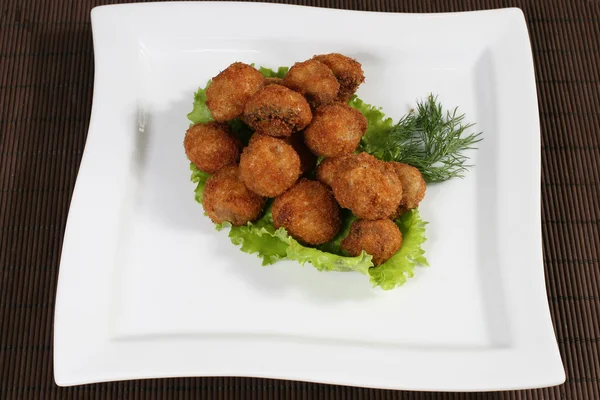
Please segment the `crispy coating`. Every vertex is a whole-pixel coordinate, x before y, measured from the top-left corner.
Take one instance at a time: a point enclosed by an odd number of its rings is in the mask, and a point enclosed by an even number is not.
[[[368,254],[372,255],[374,265],[379,265],[386,261],[398,251],[402,244],[402,235],[399,229],[395,223],[389,219],[369,220],[363,220],[359,219],[352,223],[349,234],[341,243],[341,248],[353,256],[358,256],[363,250]]]
[[[338,53],[329,53],[331,54],[317,55],[312,58],[326,65],[331,69],[340,84],[340,88],[337,99],[344,102],[347,102],[357,90],[360,84],[364,82],[365,77],[360,63],[353,59]]]
[[[249,190],[240,179],[239,167],[236,163],[224,167],[220,169],[207,180],[203,195],[203,206],[210,219],[215,223],[221,223],[227,221],[236,226],[245,225],[248,221],[253,221],[259,218],[264,207],[266,199]]]
[[[223,166],[237,162],[240,154],[241,144],[232,134],[228,124],[211,122],[206,124],[197,124],[190,127],[187,131],[184,140],[184,146],[186,154],[192,163],[199,169],[205,172],[212,174]]]
[[[336,176],[338,167],[343,164],[344,161],[347,156],[341,156],[339,157],[327,158],[322,161],[318,166],[316,172],[316,179],[321,182],[330,187],[332,187]]]
[[[210,111],[215,121],[224,122],[238,117],[242,115],[246,103],[250,97],[263,87],[264,83],[264,78],[261,73],[249,65],[237,61],[213,78],[212,82],[206,92],[206,104]]]
[[[274,197],[282,193],[294,185],[300,175],[300,158],[292,146],[281,139],[255,133],[252,137],[248,146],[244,149],[240,158],[240,168],[241,178],[248,188],[261,196],[270,197]]]
[[[304,139],[304,134],[301,132],[296,132],[290,137],[285,140],[292,146],[299,156],[301,164],[301,173],[305,174],[311,171],[315,168],[317,161],[318,157],[310,151],[310,150],[306,145]]]
[[[390,164],[397,174],[401,182],[403,191],[402,200],[398,209],[393,218],[396,218],[403,214],[405,211],[416,208],[424,197],[426,190],[426,184],[422,175],[418,169],[410,165],[392,161],[387,164]]]
[[[305,128],[310,122],[312,118],[310,107],[302,95],[281,85],[271,84],[254,94],[245,105],[243,119],[247,124],[260,133],[277,137],[289,137],[292,133]]]
[[[265,85],[269,85],[274,84],[283,85],[283,80],[282,78],[274,77],[268,77],[270,78],[265,78]]]
[[[312,152],[318,155],[326,157],[335,157],[352,153],[357,147],[367,128],[367,120],[361,112],[343,103],[334,103],[332,104],[320,107],[315,112],[314,117],[310,124],[305,131],[305,142]]]
[[[402,188],[400,180],[392,167],[388,164],[375,158],[367,153],[360,153],[347,156],[343,163],[339,166],[336,172],[336,178],[333,183],[333,191],[336,199],[342,207],[350,209],[358,218],[373,220],[391,217],[397,209],[402,199]]]
[[[322,244],[333,239],[339,231],[341,226],[340,209],[329,189],[322,183],[305,179],[301,179],[297,184],[274,200],[272,207],[273,222],[276,228],[284,227],[291,236],[305,244],[314,245]]]
[[[295,63],[285,76],[283,82],[285,86],[298,92],[305,96],[311,107],[316,108],[320,106],[332,103],[336,98],[339,91],[340,85],[330,68],[324,64],[316,60],[307,60],[307,61]]]

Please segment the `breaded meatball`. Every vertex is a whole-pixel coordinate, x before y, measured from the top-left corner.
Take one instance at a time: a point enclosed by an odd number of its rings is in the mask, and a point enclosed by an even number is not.
[[[388,219],[370,220],[363,220],[359,219],[352,223],[349,234],[341,243],[341,248],[353,256],[358,256],[363,250],[368,254],[372,255],[374,265],[379,265],[386,261],[396,253],[400,248],[402,244],[402,235],[397,225],[392,221]]]
[[[285,76],[283,80],[284,85],[302,94],[313,108],[332,103],[337,97],[340,86],[335,76],[329,67],[322,63],[316,60],[307,60],[307,61],[295,63]]]
[[[401,182],[403,191],[402,200],[398,209],[393,218],[397,218],[403,213],[408,210],[416,208],[424,197],[426,190],[426,183],[420,171],[416,168],[407,164],[396,162],[388,162],[390,164],[397,174]]]
[[[265,78],[265,85],[269,85],[274,84],[283,85],[283,80],[282,78],[274,77],[268,77],[270,78]]]
[[[348,156],[338,168],[333,185],[333,191],[336,199],[342,207],[350,209],[358,218],[373,220],[391,217],[397,209],[402,199],[402,188],[400,180],[392,167],[388,164],[375,158],[367,153],[359,153]]]
[[[239,165],[234,164],[223,167],[207,180],[204,191],[202,204],[207,214],[214,223],[221,223],[227,221],[236,226],[245,225],[248,221],[253,221],[259,218],[262,212],[266,199],[249,190],[240,179]]]
[[[243,118],[246,123],[258,132],[268,135],[278,137],[289,137],[292,133],[305,128],[310,122],[312,118],[310,107],[302,95],[281,85],[271,84],[254,94],[245,105]]]
[[[291,236],[303,243],[311,245],[318,245],[332,240],[339,231],[341,226],[340,209],[333,196],[326,186],[319,182],[301,179],[297,184],[274,200],[272,207],[273,222],[276,228],[284,227]]]
[[[331,69],[340,84],[340,88],[337,99],[344,102],[347,102],[357,90],[359,86],[365,79],[361,64],[353,59],[338,53],[329,53],[331,54],[317,55],[312,58],[326,65]]]
[[[315,111],[313,119],[307,128],[304,133],[306,144],[312,152],[318,155],[326,157],[334,157],[352,153],[357,147],[367,128],[367,120],[361,112],[343,103],[335,103],[333,104],[320,107]]]
[[[206,124],[197,124],[190,127],[187,131],[184,140],[184,146],[186,154],[191,162],[200,170],[210,174],[214,173],[223,166],[237,162],[240,154],[241,144],[233,135],[228,125],[223,123],[210,122]]]
[[[222,122],[231,120],[242,115],[245,105],[250,97],[263,87],[264,83],[264,78],[261,73],[249,65],[237,61],[214,77],[206,92],[206,104],[209,109],[214,120]]]
[[[338,170],[338,167],[343,164],[344,161],[347,156],[341,156],[339,157],[327,158],[322,161],[318,166],[316,172],[316,179],[321,182],[330,187],[332,187]]]
[[[303,174],[307,173],[311,171],[315,168],[317,161],[317,156],[311,152],[309,148],[305,145],[304,136],[302,132],[298,132],[293,134],[290,138],[285,140],[292,146],[299,156],[301,164],[301,173]]]
[[[248,146],[244,149],[240,158],[240,168],[241,178],[248,188],[261,196],[274,197],[282,193],[295,184],[300,174],[300,158],[291,145],[280,139],[265,135],[255,133],[252,137]]]

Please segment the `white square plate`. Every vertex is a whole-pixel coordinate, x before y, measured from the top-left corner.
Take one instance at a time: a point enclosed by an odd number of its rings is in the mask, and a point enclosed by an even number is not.
[[[565,377],[553,331],[546,296],[541,252],[539,123],[532,57],[524,18],[519,9],[450,14],[395,14],[356,12],[278,5],[235,3],[156,3],[99,7],[92,11],[95,58],[94,100],[88,138],[70,210],[62,256],[56,306],[54,355],[55,381],[60,385],[140,378],[187,376],[258,376],[385,388],[466,391],[529,388],[560,384]],[[479,149],[471,154],[475,166],[465,178],[429,186],[420,214],[429,221],[426,248],[431,268],[421,270],[401,288],[387,292],[372,288],[364,276],[351,273],[323,273],[288,261],[263,269],[258,258],[241,252],[230,243],[225,232],[217,232],[194,199],[188,163],[182,145],[195,90],[234,60],[271,67],[285,66],[325,52],[342,52],[362,62],[367,79],[358,93],[366,102],[380,106],[397,121],[417,99],[434,92],[447,107],[457,106],[485,133]]]

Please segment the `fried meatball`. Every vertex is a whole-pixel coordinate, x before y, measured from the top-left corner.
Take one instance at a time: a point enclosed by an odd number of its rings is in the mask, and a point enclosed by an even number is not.
[[[281,139],[255,133],[252,137],[248,146],[244,149],[240,158],[240,168],[241,178],[248,188],[261,196],[274,197],[282,193],[293,185],[297,180],[300,175],[300,158],[292,146]]]
[[[370,220],[363,220],[359,219],[352,223],[349,234],[341,243],[341,248],[353,256],[358,256],[363,250],[372,256],[374,265],[379,265],[386,261],[399,250],[402,244],[402,235],[397,225],[392,221],[388,219]]]
[[[243,119],[247,124],[260,133],[277,137],[289,137],[292,133],[305,128],[310,122],[312,118],[310,107],[302,95],[281,85],[271,84],[254,94],[245,105]]]
[[[292,146],[299,156],[301,165],[300,169],[302,174],[308,173],[314,169],[316,165],[318,157],[310,151],[310,150],[306,145],[304,140],[304,136],[302,132],[293,133],[291,137],[285,140]]]
[[[221,123],[212,122],[205,124],[197,124],[190,127],[187,131],[184,140],[184,146],[186,154],[191,162],[199,169],[207,173],[212,174],[225,165],[237,162],[240,154],[241,144],[233,135],[228,125]]]
[[[335,103],[330,105],[319,107],[315,112],[314,117],[304,133],[306,143],[313,153],[326,157],[334,157],[352,153],[357,147],[367,128],[367,120],[361,112],[343,103]]]
[[[316,172],[316,179],[321,182],[330,187],[332,187],[339,167],[344,161],[347,156],[341,156],[339,157],[327,158],[322,161],[318,166]]]
[[[353,59],[338,53],[329,53],[331,54],[317,55],[312,58],[326,65],[331,69],[340,84],[340,88],[337,99],[344,102],[347,102],[357,90],[359,86],[365,79],[361,64]]]
[[[297,184],[274,200],[272,207],[273,222],[276,228],[284,227],[291,236],[305,244],[314,245],[322,244],[333,239],[339,231],[341,226],[340,209],[333,196],[326,186],[319,182],[302,179]]]
[[[265,198],[262,197],[249,190],[240,179],[239,165],[233,164],[224,167],[220,169],[206,181],[202,204],[207,214],[214,223],[221,223],[227,221],[236,226],[245,225],[248,221],[253,221],[259,218],[265,204]]]
[[[288,71],[283,80],[284,85],[302,94],[313,108],[332,103],[337,97],[340,85],[330,68],[324,64],[316,60],[308,60],[306,61],[297,63]]]
[[[206,104],[209,109],[214,120],[222,122],[231,120],[242,115],[245,105],[250,97],[263,87],[264,83],[264,78],[260,72],[248,65],[237,61],[214,77],[206,92]]]
[[[338,168],[333,185],[333,191],[336,199],[342,207],[350,209],[358,218],[373,220],[391,217],[397,209],[402,199],[402,188],[400,180],[392,167],[388,164],[375,158],[367,153],[360,153],[347,156],[343,163]]]
[[[397,174],[401,182],[403,191],[402,200],[400,205],[397,211],[393,217],[396,218],[406,211],[417,207],[425,195],[426,189],[426,183],[420,171],[416,168],[407,164],[396,162],[388,162],[390,164]]]
[[[265,85],[269,85],[274,84],[283,85],[283,80],[282,78],[274,77],[268,77],[270,78],[265,78]]]

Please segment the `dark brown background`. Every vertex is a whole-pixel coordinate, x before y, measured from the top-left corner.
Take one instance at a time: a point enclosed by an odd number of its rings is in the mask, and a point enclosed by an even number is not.
[[[374,390],[282,381],[244,378],[198,378],[137,381],[59,388],[53,382],[52,357],[52,329],[55,294],[61,246],[70,200],[86,138],[91,105],[94,68],[89,13],[93,6],[112,2],[59,0],[33,1],[0,0],[0,398],[229,398],[276,399],[280,398],[469,399],[600,399],[599,313],[600,309],[600,143],[598,126],[600,122],[600,1],[572,0],[557,1],[537,0],[361,0],[299,0],[298,4],[362,10],[400,12],[443,12],[516,6],[522,8],[527,18],[533,47],[540,109],[542,144],[542,221],[546,278],[549,300],[557,337],[567,374],[567,383],[558,387],[533,391],[473,394],[439,394]]]

